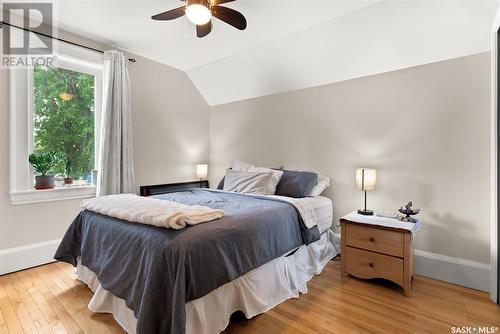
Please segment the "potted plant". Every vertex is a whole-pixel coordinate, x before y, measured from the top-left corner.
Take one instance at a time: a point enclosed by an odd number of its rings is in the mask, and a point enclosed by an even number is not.
[[[35,189],[39,190],[46,189],[53,189],[55,186],[54,175],[47,175],[59,160],[57,154],[54,152],[46,152],[44,153],[34,153],[29,156],[29,161],[35,171],[35,172],[40,174],[35,176]]]
[[[71,170],[71,165],[72,165],[70,157],[67,154],[64,159],[64,168],[66,177],[64,179],[64,184],[73,184],[74,179],[70,176]]]

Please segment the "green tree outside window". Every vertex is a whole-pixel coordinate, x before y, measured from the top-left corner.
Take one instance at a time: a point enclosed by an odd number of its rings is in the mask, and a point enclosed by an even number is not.
[[[34,68],[34,113],[33,117],[34,139],[34,152],[56,152],[65,158],[55,167],[51,172],[69,174],[76,179],[86,176],[94,167],[94,147],[95,79],[93,75],[57,68],[39,66]],[[69,165],[70,169],[66,170]]]

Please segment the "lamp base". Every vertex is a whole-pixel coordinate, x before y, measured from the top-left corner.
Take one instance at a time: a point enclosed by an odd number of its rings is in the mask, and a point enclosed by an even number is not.
[[[375,213],[371,210],[366,210],[360,209],[356,212],[359,214],[364,215],[372,215]]]

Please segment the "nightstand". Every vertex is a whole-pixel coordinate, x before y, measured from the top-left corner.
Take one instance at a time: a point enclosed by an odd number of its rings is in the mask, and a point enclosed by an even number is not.
[[[391,281],[402,287],[406,296],[410,296],[411,280],[413,276],[413,251],[412,232],[405,229],[362,223],[349,220],[343,218],[340,219],[341,227],[341,272],[344,277],[348,274],[364,279],[383,278]]]

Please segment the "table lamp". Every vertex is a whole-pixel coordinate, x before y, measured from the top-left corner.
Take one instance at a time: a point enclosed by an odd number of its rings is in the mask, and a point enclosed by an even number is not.
[[[368,215],[373,215],[373,210],[367,210],[366,206],[367,198],[367,191],[375,190],[376,186],[376,170],[368,168],[358,168],[356,171],[356,184],[358,190],[364,191],[364,209],[359,209],[357,214]]]
[[[208,174],[208,165],[206,164],[197,164],[196,167],[196,172],[197,178],[199,178],[201,182],[202,180],[207,178]]]

